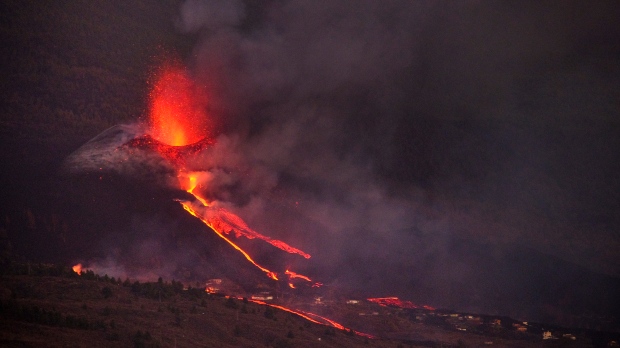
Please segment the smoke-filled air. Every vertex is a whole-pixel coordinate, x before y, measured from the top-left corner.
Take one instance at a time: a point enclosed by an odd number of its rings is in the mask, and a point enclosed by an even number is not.
[[[589,307],[603,312],[618,309],[613,288],[620,270],[617,260],[620,220],[619,189],[618,84],[617,45],[620,34],[611,2],[597,6],[576,2],[570,7],[554,2],[323,1],[187,1],[183,2],[174,18],[177,30],[196,39],[190,54],[182,59],[160,59],[149,80],[148,107],[136,122],[114,126],[82,146],[64,161],[64,170],[74,176],[90,175],[125,183],[135,202],[126,225],[98,244],[101,251],[77,260],[89,267],[127,276],[147,278],[162,275],[201,282],[215,277],[280,283],[292,289],[327,287],[391,302],[570,323],[570,316]],[[579,298],[569,310],[561,304]],[[586,296],[595,287],[597,296]],[[122,188],[112,195],[123,197]]]

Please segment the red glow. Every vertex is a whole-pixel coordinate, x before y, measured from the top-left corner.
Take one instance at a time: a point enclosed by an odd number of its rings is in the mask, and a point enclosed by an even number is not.
[[[266,273],[268,277],[274,280],[278,280],[276,273],[269,270],[261,266],[254,261],[249,254],[248,254],[242,249],[229,239],[224,236],[219,230],[214,227],[206,220],[202,218],[191,208],[187,202],[180,202],[185,210],[189,212],[192,215],[200,219],[204,223],[212,229],[215,233],[229,244],[235,249],[239,251],[247,260],[262,271]]]
[[[299,316],[305,319],[314,323],[327,326],[331,326],[338,329],[343,330],[347,329],[341,324],[325,317],[312,313],[299,310],[291,309],[283,306],[272,304],[257,300],[248,300],[251,302],[262,305],[268,306],[282,310]],[[373,339],[377,337],[372,335],[360,332],[354,331],[357,335]]]
[[[277,273],[257,264],[250,255],[225,235],[234,232],[236,237],[244,236],[249,239],[256,239],[264,241],[286,252],[299,255],[307,259],[312,256],[281,241],[263,235],[251,229],[240,217],[225,209],[212,206],[206,196],[201,196],[196,190],[204,192],[205,188],[199,186],[199,173],[186,172],[186,157],[199,152],[213,143],[208,127],[210,125],[206,114],[206,92],[192,80],[184,68],[173,62],[162,66],[156,74],[150,95],[149,116],[149,134],[132,140],[127,146],[133,147],[153,149],[170,161],[178,173],[180,188],[193,195],[205,210],[199,214],[196,210],[197,203],[180,202],[185,210],[199,219],[235,249],[244,255],[247,260],[273,280],[278,280]],[[309,280],[306,276],[298,276]]]
[[[433,307],[425,305],[421,306],[405,300],[401,300],[397,297],[386,297],[382,298],[368,298],[367,300],[371,302],[376,303],[382,306],[388,306],[400,308],[413,309],[423,308],[429,310],[436,310]]]
[[[150,96],[149,115],[151,134],[155,139],[168,145],[179,146],[195,143],[206,137],[207,133],[206,100],[206,94],[188,75],[184,68],[171,64],[167,64],[160,69],[156,76]]]
[[[299,274],[298,274],[287,269],[285,272],[285,274],[289,276],[289,279],[301,279],[306,281],[311,282],[311,280],[309,277]]]
[[[77,264],[72,267],[72,270],[79,275],[81,275],[82,269],[82,264],[80,263]]]

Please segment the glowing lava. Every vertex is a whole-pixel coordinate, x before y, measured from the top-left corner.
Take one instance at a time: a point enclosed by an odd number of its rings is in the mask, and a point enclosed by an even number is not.
[[[157,73],[150,96],[149,115],[149,133],[133,140],[126,145],[132,148],[142,148],[154,150],[167,159],[176,171],[181,188],[191,194],[196,200],[195,202],[179,201],[185,210],[208,226],[221,238],[238,251],[251,263],[272,279],[279,280],[276,273],[260,265],[245,251],[226,236],[233,231],[238,239],[242,235],[249,239],[256,239],[264,241],[286,252],[299,255],[307,259],[312,256],[281,241],[263,235],[250,228],[240,217],[210,201],[206,197],[199,194],[197,190],[204,192],[204,188],[199,186],[199,172],[188,171],[186,167],[186,158],[199,152],[214,143],[208,128],[209,123],[206,113],[206,93],[190,78],[185,69],[173,63],[164,65]]]
[[[152,137],[163,143],[174,146],[182,146],[198,142],[208,134],[206,111],[206,94],[188,75],[184,68],[171,64],[167,64],[158,71],[150,96],[149,115],[151,133]]]
[[[275,308],[294,314],[314,323],[327,326],[331,326],[338,329],[343,330],[347,330],[342,324],[322,316],[312,313],[304,311],[292,309],[286,307],[257,300],[247,300],[257,304],[268,306]],[[360,332],[354,331],[357,335],[373,339],[377,337],[372,335]]]
[[[80,263],[77,264],[72,267],[72,270],[79,275],[81,275],[82,269],[82,264]]]
[[[311,282],[311,279],[308,277],[291,271],[287,269],[285,272],[285,274],[289,276],[289,279],[301,279],[306,281]]]
[[[235,249],[239,251],[247,260],[262,271],[266,273],[268,277],[274,280],[278,280],[276,273],[269,270],[261,266],[254,261],[249,254],[248,254],[241,248],[221,233],[218,229],[214,227],[206,220],[197,215],[196,213],[187,202],[180,201],[180,202],[185,210],[195,217],[199,218],[200,220],[208,226],[220,237],[228,243]]]
[[[385,297],[383,298],[368,298],[367,300],[371,302],[379,304],[379,305],[387,307],[388,306],[400,308],[413,309],[417,309],[421,308],[429,310],[436,310],[433,307],[425,305],[420,306],[413,303],[409,301],[401,300],[397,297]]]

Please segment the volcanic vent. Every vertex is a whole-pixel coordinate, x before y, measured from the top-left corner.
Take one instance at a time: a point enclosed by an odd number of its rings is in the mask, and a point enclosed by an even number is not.
[[[269,280],[280,281],[291,289],[299,286],[318,287],[321,283],[313,282],[310,278],[291,269],[292,265],[310,259],[311,255],[297,247],[254,230],[240,217],[231,210],[234,206],[217,198],[210,190],[208,183],[211,169],[199,160],[209,155],[209,151],[216,144],[205,111],[206,93],[194,83],[183,69],[173,66],[165,66],[158,73],[150,95],[150,104],[147,122],[131,125],[121,125],[110,128],[87,143],[67,159],[66,166],[70,172],[84,174],[100,181],[96,184],[105,186],[105,182],[127,185],[140,201],[144,199],[141,195],[150,195],[153,202],[135,204],[145,204],[140,210],[157,206],[152,213],[157,214],[164,206],[166,211],[163,215],[175,215],[170,202],[177,204],[177,217],[179,211],[186,212],[204,225],[201,229],[205,232],[212,231],[206,247],[228,248],[223,257],[233,252],[244,259],[248,265],[263,273]],[[126,272],[131,256],[125,255],[122,260],[114,261]],[[188,228],[196,230],[196,223],[181,222]],[[203,281],[200,277],[188,277],[192,280]],[[206,276],[214,276],[208,272],[197,272]],[[213,240],[212,235],[219,237],[219,243]],[[175,262],[169,259],[155,263]],[[146,274],[156,273],[156,270],[147,270]],[[201,242],[192,243],[193,249]],[[202,255],[202,251],[194,250],[197,254]],[[221,276],[221,269],[214,274]],[[273,253],[285,253],[280,256]],[[240,274],[236,269],[233,273]]]

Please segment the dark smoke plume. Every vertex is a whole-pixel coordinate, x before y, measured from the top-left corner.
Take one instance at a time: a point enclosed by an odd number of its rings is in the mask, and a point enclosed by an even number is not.
[[[613,251],[620,245],[620,206],[617,199],[620,188],[620,127],[618,122],[620,34],[618,2],[404,1],[187,1],[181,6],[177,27],[200,38],[188,63],[198,83],[206,87],[209,97],[207,111],[222,132],[213,146],[188,162],[189,168],[199,172],[206,196],[240,215],[254,229],[296,245],[313,255],[313,270],[329,282],[377,296],[398,295],[436,306],[544,319],[543,306],[559,306],[563,299],[577,299],[572,314],[591,308],[618,308],[610,289],[617,289],[617,279],[597,274],[620,275]],[[588,299],[588,287],[602,289],[598,300]],[[578,278],[589,281],[575,286]]]
[[[209,169],[208,184],[214,195],[227,202],[254,227],[297,240],[319,256],[335,282],[363,285],[378,293],[392,290],[419,296],[440,304],[480,308],[491,293],[514,286],[509,281],[489,282],[501,270],[479,271],[489,263],[503,263],[507,274],[521,273],[525,264],[506,261],[518,250],[549,255],[608,274],[620,274],[607,245],[620,243],[614,231],[620,226],[618,166],[619,130],[617,100],[619,37],[617,2],[552,2],[322,1],[189,1],[181,5],[178,28],[201,36],[190,63],[197,80],[210,91],[209,110],[223,131],[216,146],[199,161]],[[539,280],[527,279],[520,286],[527,288]],[[497,305],[514,309],[498,298]]]

